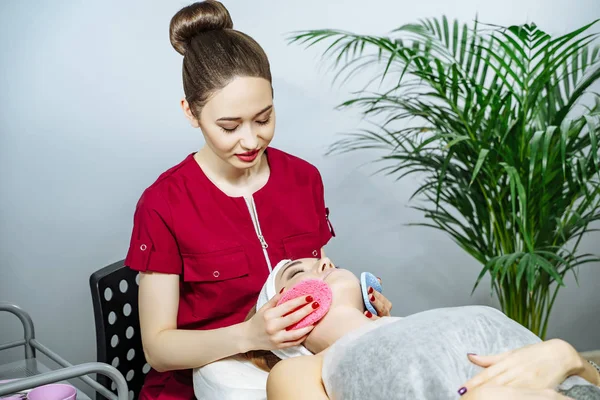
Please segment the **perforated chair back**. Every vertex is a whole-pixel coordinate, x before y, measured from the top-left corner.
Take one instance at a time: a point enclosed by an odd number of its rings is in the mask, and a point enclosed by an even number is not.
[[[150,369],[145,359],[142,346],[139,324],[138,303],[138,290],[139,278],[137,272],[125,267],[122,260],[94,272],[90,277],[90,285],[94,311],[96,333],[97,361],[111,364],[125,376],[129,387],[129,398],[137,399],[146,375]],[[116,387],[111,387],[110,379],[98,374],[97,379],[99,383],[116,393]],[[97,394],[95,400],[106,400],[104,396]]]

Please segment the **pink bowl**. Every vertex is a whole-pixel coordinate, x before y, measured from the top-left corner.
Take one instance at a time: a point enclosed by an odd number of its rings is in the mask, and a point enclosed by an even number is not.
[[[28,400],[75,400],[77,395],[77,391],[75,387],[67,384],[49,384],[32,389],[28,394],[27,397]]]

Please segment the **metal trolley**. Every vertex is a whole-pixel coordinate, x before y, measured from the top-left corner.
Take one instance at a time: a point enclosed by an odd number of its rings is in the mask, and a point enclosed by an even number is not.
[[[79,378],[98,393],[111,400],[129,400],[128,387],[124,376],[113,366],[105,363],[97,362],[92,362],[75,365],[71,364],[37,340],[35,334],[33,321],[28,313],[16,305],[0,301],[0,312],[4,311],[13,314],[20,319],[24,330],[24,338],[8,343],[0,344],[0,351],[21,346],[24,346],[24,359],[4,365],[0,365],[0,397],[19,392],[39,386],[75,378]],[[110,379],[116,387],[116,395],[107,388],[103,386],[88,376],[90,374],[100,374]],[[36,356],[37,350],[57,364],[59,368],[52,370],[39,361]],[[77,400],[89,400],[88,396],[78,390]]]

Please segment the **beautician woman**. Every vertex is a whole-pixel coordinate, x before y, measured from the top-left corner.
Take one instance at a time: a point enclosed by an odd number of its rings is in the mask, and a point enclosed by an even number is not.
[[[139,304],[141,331],[145,357],[153,369],[148,373],[140,399],[194,399],[191,370],[232,355],[258,349],[267,350],[292,346],[303,340],[312,327],[288,332],[284,329],[320,306],[308,296],[274,308],[276,297],[247,322],[243,322],[271,269],[279,260],[319,256],[334,233],[325,207],[323,183],[318,170],[308,162],[269,146],[274,134],[275,114],[269,62],[262,48],[248,35],[232,29],[233,24],[227,9],[218,1],[203,1],[183,8],[170,21],[170,42],[183,57],[183,84],[185,96],[181,103],[184,114],[194,128],[199,128],[205,139],[204,147],[164,173],[143,193],[136,207],[132,237],[125,264],[140,273]],[[371,298],[380,315],[388,315],[392,304],[380,295]],[[290,315],[283,316],[299,306],[304,306]]]

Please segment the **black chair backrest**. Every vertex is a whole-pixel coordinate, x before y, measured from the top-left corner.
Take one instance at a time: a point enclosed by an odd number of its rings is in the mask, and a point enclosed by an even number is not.
[[[110,364],[117,368],[126,378],[129,389],[129,398],[137,399],[140,391],[150,367],[146,362],[143,351],[139,325],[138,302],[138,288],[139,278],[137,272],[125,267],[122,260],[94,272],[90,277],[90,285],[93,304],[96,330],[97,361]],[[99,383],[116,393],[116,389],[104,375],[98,375],[97,379]],[[106,400],[104,396],[97,394],[95,400]]]

